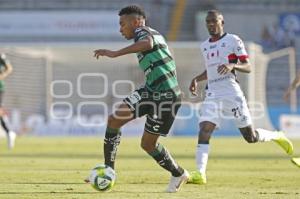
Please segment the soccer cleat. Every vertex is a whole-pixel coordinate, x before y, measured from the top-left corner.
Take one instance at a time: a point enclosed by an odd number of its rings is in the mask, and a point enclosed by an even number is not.
[[[190,176],[187,182],[187,183],[192,184],[200,184],[198,185],[206,184],[207,182],[206,175],[201,173],[198,171],[194,171],[190,173]]]
[[[183,184],[185,184],[189,178],[189,174],[185,169],[184,172],[181,176],[177,177],[171,176],[171,178],[168,186],[166,190],[166,192],[171,193],[177,192]]]
[[[292,155],[293,153],[293,145],[291,141],[286,137],[282,131],[277,132],[279,133],[279,138],[272,140],[275,142],[282,148],[285,150],[288,155]]]
[[[9,131],[9,132],[7,136],[7,141],[8,149],[13,149],[15,145],[16,133],[12,131]]]

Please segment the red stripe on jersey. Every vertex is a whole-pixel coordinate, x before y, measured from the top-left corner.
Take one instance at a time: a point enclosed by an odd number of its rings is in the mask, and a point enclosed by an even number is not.
[[[237,55],[233,53],[229,55],[228,56],[229,63],[236,63],[238,59]]]
[[[245,61],[248,57],[248,55],[240,55],[242,56],[238,56],[238,58],[241,62]]]

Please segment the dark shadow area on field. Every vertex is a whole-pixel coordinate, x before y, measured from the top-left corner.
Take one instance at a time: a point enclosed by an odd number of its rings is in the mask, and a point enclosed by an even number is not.
[[[162,191],[143,191],[132,191],[129,190],[125,191],[120,191],[102,192],[71,192],[73,191],[67,192],[52,191],[48,192],[0,192],[0,196],[3,195],[8,195],[12,194],[16,195],[31,194],[73,194],[82,194],[80,195],[89,194],[98,194],[96,195],[102,194],[106,194],[110,195],[116,193],[126,193],[124,194],[133,193],[141,193],[145,194],[146,193],[151,194],[158,193],[165,194],[169,194],[171,193],[166,193]]]
[[[99,192],[75,192],[69,191],[71,192],[60,191],[62,192],[58,191],[50,191],[48,192],[0,192],[0,195],[5,195],[14,194],[18,195],[23,194],[99,194]]]
[[[0,160],[2,158],[1,157],[14,158],[43,158],[74,159],[89,159],[100,158],[98,157],[102,154],[87,154],[89,155],[82,154],[78,155],[70,154],[63,154],[47,153],[35,154],[19,153],[17,154],[0,154]],[[288,156],[283,154],[285,153],[283,151],[282,154],[274,155],[275,154],[269,155],[263,155],[259,154],[259,155],[254,153],[252,154],[221,154],[215,155],[211,154],[209,159],[279,159],[288,158]],[[142,159],[149,158],[149,156],[145,155],[124,155],[120,154],[119,156],[118,154],[118,159],[132,159]],[[174,159],[194,159],[195,157],[193,153],[191,154],[173,154]]]
[[[83,195],[88,194],[97,194],[97,195],[101,194],[105,194],[110,195],[116,193],[126,193],[124,194],[132,193],[136,193],[151,194],[158,193],[168,195],[173,193],[166,193],[163,191],[144,191],[144,189],[141,193],[141,191],[134,191],[128,190],[124,191],[112,190],[114,191],[106,192],[78,192],[68,191],[70,192],[62,191],[51,191],[45,192],[47,191],[41,192],[0,192],[0,195],[8,195],[15,194],[13,195],[34,194],[56,194],[54,195],[61,194],[79,194]],[[299,193],[298,192],[294,193],[285,192],[281,192],[277,191],[279,192],[259,192],[256,194],[263,195],[299,195]],[[250,193],[239,192],[242,194],[248,194]]]
[[[44,185],[72,185],[83,184],[87,184],[83,182],[84,183],[77,183],[79,182],[73,183],[59,183],[53,182],[55,183],[49,182],[24,182],[26,183],[22,182],[17,182],[13,183],[4,183],[7,184],[17,184],[32,185],[41,185],[39,184]]]
[[[13,183],[0,183],[1,184],[6,184],[6,185],[10,184],[12,185],[16,184],[31,185],[75,185],[82,184],[86,185],[86,183],[85,182],[79,183],[81,182],[71,183],[60,183],[52,182],[54,183],[48,182],[27,182],[29,183],[25,182],[17,182]],[[135,181],[137,182],[128,182],[124,183],[120,182],[117,183],[118,185],[123,184],[123,185],[126,184],[140,184],[138,185],[142,184],[144,185],[147,184],[166,184],[166,182],[149,182],[145,183],[140,181]]]

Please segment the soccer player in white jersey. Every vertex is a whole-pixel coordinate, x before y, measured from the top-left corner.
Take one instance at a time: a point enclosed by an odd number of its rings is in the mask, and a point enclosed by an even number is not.
[[[238,36],[224,32],[224,20],[222,14],[216,10],[209,10],[206,19],[206,24],[210,37],[201,44],[201,49],[205,62],[205,71],[191,80],[190,90],[192,94],[197,95],[197,83],[201,81],[207,80],[206,96],[201,108],[200,127],[196,152],[196,157],[197,171],[191,173],[189,183],[202,184],[206,184],[206,168],[208,160],[209,150],[209,141],[212,133],[219,126],[221,118],[233,118],[236,126],[240,131],[245,140],[249,143],[265,142],[270,141],[274,141],[278,144],[285,150],[287,154],[292,155],[293,151],[293,144],[286,138],[282,132],[276,132],[263,129],[253,129],[251,118],[244,95],[237,81],[235,71],[246,73],[250,73],[251,69],[246,50],[242,41]]]

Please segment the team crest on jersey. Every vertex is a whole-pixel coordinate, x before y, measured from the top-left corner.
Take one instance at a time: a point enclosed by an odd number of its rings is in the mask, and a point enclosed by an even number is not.
[[[137,37],[141,37],[146,35],[148,33],[145,31],[141,31],[137,33]]]
[[[223,42],[221,46],[222,47],[226,47],[226,44]]]
[[[214,58],[215,57],[219,57],[219,50],[215,50],[217,51],[207,53],[207,59]]]
[[[154,131],[158,131],[160,127],[160,125],[156,125],[152,127]]]

